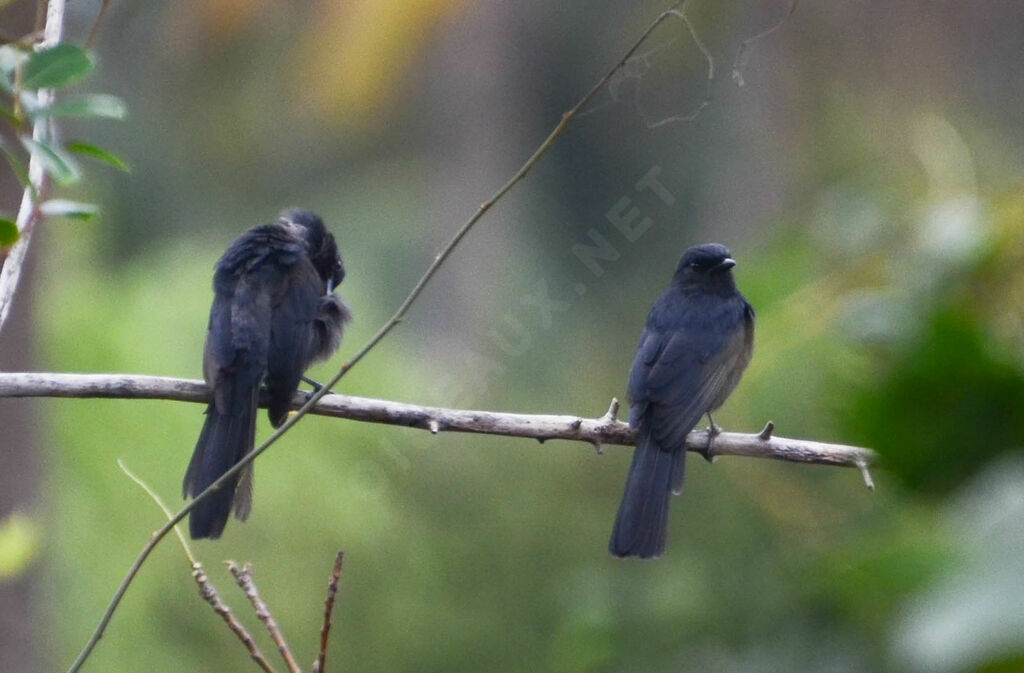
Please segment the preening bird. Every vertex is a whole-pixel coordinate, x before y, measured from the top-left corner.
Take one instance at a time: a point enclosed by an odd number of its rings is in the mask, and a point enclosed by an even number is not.
[[[755,316],[753,309],[736,287],[731,268],[736,264],[727,248],[719,244],[705,244],[688,249],[681,258],[670,285],[653,306],[647,318],[629,378],[630,424],[637,432],[637,443],[608,549],[616,557],[654,558],[664,553],[670,497],[682,491],[685,469],[686,437],[703,415],[708,414],[712,436],[717,431],[709,413],[720,407],[738,383],[752,356]]]
[[[216,264],[213,282],[214,293],[203,357],[204,378],[214,394],[183,481],[183,496],[196,497],[253,449],[261,385],[265,385],[269,419],[274,428],[282,425],[305,370],[315,361],[329,357],[340,345],[343,326],[352,317],[348,306],[333,292],[346,273],[334,239],[318,216],[308,211],[290,210],[282,213],[276,223],[254,227],[238,237]],[[220,538],[231,511],[242,521],[250,514],[252,497],[252,465],[248,466],[190,511],[189,527],[192,538]]]

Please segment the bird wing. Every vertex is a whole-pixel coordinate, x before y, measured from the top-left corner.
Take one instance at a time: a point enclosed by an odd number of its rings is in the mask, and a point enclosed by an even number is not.
[[[322,294],[320,279],[308,259],[303,259],[288,274],[273,307],[270,334],[271,344],[268,370],[272,376],[294,371],[296,382],[311,360],[310,353],[311,324],[316,316]]]
[[[265,325],[269,322],[271,311],[269,297],[245,276],[237,281],[230,295],[217,294],[213,303],[204,354],[204,377],[214,392],[214,403],[221,414],[238,415],[250,404],[250,392],[258,386],[264,371],[268,338]]]
[[[229,248],[217,263],[214,279],[215,296],[211,309],[204,355],[204,377],[214,391],[214,402],[220,413],[235,415],[250,404],[251,391],[258,386],[265,372],[270,337],[269,328],[276,295],[280,295],[277,269],[295,264],[300,257],[303,246],[278,225],[264,225],[245,232]]]
[[[652,431],[660,444],[667,447],[682,448],[688,434],[699,421],[702,415],[714,409],[732,374],[735,358],[744,340],[742,330],[737,332],[720,344],[711,344],[704,340],[697,340],[684,332],[671,335],[663,353],[664,361],[660,360],[653,366],[647,382],[649,397],[653,403],[650,410]]]
[[[312,345],[312,324],[319,306],[323,284],[308,258],[302,257],[285,275],[274,302],[271,315],[266,383],[270,400],[268,401],[272,424],[278,426],[283,420],[292,396],[298,387],[302,375],[313,359]]]
[[[735,383],[734,369],[747,349],[747,330],[743,322],[743,311],[733,317],[728,312],[714,316],[711,321],[682,320],[668,327],[648,325],[644,332],[631,375],[629,390],[632,402],[631,423],[635,425],[649,424],[656,442],[666,450],[683,449],[687,435],[705,413],[714,409]],[[715,325],[716,329],[708,329],[709,324]]]

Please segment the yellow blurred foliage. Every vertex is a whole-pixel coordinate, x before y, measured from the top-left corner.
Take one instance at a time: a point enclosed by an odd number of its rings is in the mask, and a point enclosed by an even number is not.
[[[310,35],[316,37],[299,43],[293,55],[295,90],[293,94],[321,118],[337,126],[359,126],[369,121],[393,98],[402,79],[438,22],[462,6],[460,0],[405,0],[401,2],[381,2],[377,0],[355,0],[342,3],[318,2],[311,16]]]
[[[208,0],[194,7],[203,13],[204,24],[215,37],[223,38],[235,34],[253,20],[254,15],[259,14],[269,4],[267,0]]]
[[[31,563],[38,554],[40,545],[40,536],[37,524],[29,516],[18,513],[14,513],[7,517],[0,525],[0,580],[20,575]]]

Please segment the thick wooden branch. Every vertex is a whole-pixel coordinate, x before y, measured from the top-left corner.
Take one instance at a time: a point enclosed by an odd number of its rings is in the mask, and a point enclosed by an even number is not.
[[[604,445],[635,445],[635,433],[627,424],[617,420],[618,402],[614,401],[606,414],[595,418],[567,415],[528,414],[454,409],[327,393],[309,413],[360,421],[405,426],[433,432],[463,432],[529,438],[541,441],[560,439],[588,442],[599,448]],[[114,374],[0,373],[0,397],[36,397],[158,399],[203,403],[209,403],[211,393],[203,381],[151,376]],[[786,461],[857,467],[866,475],[866,467],[877,458],[873,451],[859,447],[780,437],[773,434],[774,425],[769,424],[763,431],[751,434],[723,432],[715,436],[713,454],[768,458]],[[693,430],[687,440],[687,450],[704,453],[708,439],[706,430]],[[297,393],[292,403],[293,408],[300,408],[308,400],[305,394]]]

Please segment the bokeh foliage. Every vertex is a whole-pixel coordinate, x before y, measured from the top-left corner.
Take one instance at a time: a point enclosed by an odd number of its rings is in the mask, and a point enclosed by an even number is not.
[[[247,612],[218,560],[252,560],[259,585],[304,663],[312,660],[325,581],[336,548],[347,552],[332,649],[335,664],[351,671],[1017,671],[1024,642],[1014,629],[1019,561],[1024,322],[1024,201],[1021,196],[1020,68],[1014,9],[921,2],[911,8],[802,5],[793,22],[753,51],[742,90],[721,77],[713,104],[696,123],[648,129],[639,118],[634,97],[671,92],[656,105],[688,111],[702,96],[703,66],[672,31],[653,36],[667,61],[575,124],[529,178],[474,231],[396,333],[341,382],[343,392],[465,407],[600,415],[622,388],[644,316],[685,246],[711,238],[728,243],[739,261],[737,280],[759,312],[757,346],[750,372],[716,420],[729,429],[757,430],[771,417],[781,434],[873,446],[883,455],[875,493],[866,492],[855,471],[736,459],[691,462],[686,493],[674,502],[668,555],[656,563],[623,563],[607,557],[605,546],[629,459],[628,450],[442,434],[315,418],[306,421],[257,463],[254,518],[196,549],[238,614]],[[618,3],[493,5],[417,2],[390,11],[366,0],[348,10],[219,0],[134,9],[111,17],[102,86],[126,99],[133,117],[100,139],[132,162],[133,175],[110,174],[91,184],[106,214],[87,228],[46,228],[38,330],[47,369],[198,376],[212,265],[234,234],[293,204],[316,209],[336,233],[350,274],[340,290],[357,314],[335,366],[385,319],[452,231],[531,151],[558,117],[661,7]],[[35,519],[46,540],[39,556],[48,580],[37,617],[56,668],[72,658],[160,513],[115,466],[119,457],[172,501],[200,425],[200,406],[161,402],[54,400],[46,404],[49,512]],[[169,540],[144,569],[90,663],[92,670],[251,671],[251,661],[195,594],[184,558]],[[694,6],[695,24],[720,62],[729,62],[739,41],[773,23],[773,6]],[[571,252],[595,230],[613,242],[620,255],[595,276]],[[627,242],[605,217],[624,198],[653,222],[642,238]],[[671,205],[635,186],[654,166],[673,197]],[[541,286],[560,306],[548,321],[531,306]]]

